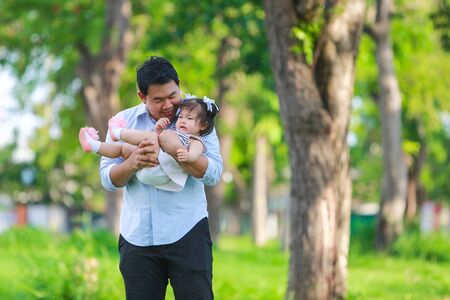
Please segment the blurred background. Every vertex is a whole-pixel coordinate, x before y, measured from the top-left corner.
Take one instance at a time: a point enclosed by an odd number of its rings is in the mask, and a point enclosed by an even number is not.
[[[84,1],[23,1],[0,1],[0,121],[3,127],[0,147],[0,299],[124,299],[123,285],[118,267],[118,254],[116,249],[121,193],[107,193],[100,185],[98,170],[99,156],[83,153],[78,141],[79,128],[86,125],[96,126],[104,139],[108,119],[119,110],[141,103],[136,93],[135,70],[149,55],[160,55],[169,59],[179,72],[183,92],[214,98],[221,108],[216,124],[221,144],[225,169],[221,181],[216,187],[207,189],[211,231],[214,242],[214,289],[217,299],[283,299],[287,290],[289,258],[289,235],[291,172],[288,149],[270,59],[263,4],[259,1],[196,1],[176,0]],[[404,198],[403,229],[381,252],[376,250],[376,225],[382,197],[383,145],[376,45],[369,29],[362,32],[357,59],[351,117],[347,138],[350,154],[350,174],[352,182],[348,292],[347,299],[450,299],[450,109],[450,78],[449,1],[400,1],[391,8],[391,34],[394,68],[401,96],[401,147],[407,171],[407,192]],[[296,35],[307,59],[314,55],[314,40],[319,30],[314,26],[300,28]],[[376,7],[374,1],[368,1],[365,24],[375,21]]]

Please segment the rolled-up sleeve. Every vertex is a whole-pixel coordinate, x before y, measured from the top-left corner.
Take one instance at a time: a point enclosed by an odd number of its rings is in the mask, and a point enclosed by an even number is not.
[[[216,185],[219,181],[221,177],[223,170],[223,163],[222,158],[220,152],[220,145],[215,128],[211,133],[204,137],[204,141],[207,151],[205,155],[208,160],[208,166],[203,177],[204,178],[199,179],[206,185],[211,186]]]
[[[121,163],[125,160],[121,157],[117,158],[110,158],[102,156],[100,160],[100,163],[99,172],[102,185],[105,189],[109,191],[113,191],[120,187],[115,186],[112,182],[110,174],[112,167]],[[113,143],[113,141],[111,140],[109,135],[109,131],[108,131],[105,142],[109,143]]]

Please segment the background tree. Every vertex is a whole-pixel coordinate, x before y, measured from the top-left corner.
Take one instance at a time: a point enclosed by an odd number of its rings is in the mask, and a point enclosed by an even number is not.
[[[430,14],[437,9],[433,2],[420,2],[398,1],[395,7],[395,13],[391,15],[393,61],[403,99],[402,104],[402,147],[408,163],[408,178],[407,215],[409,220],[416,217],[417,211],[423,201],[428,200],[448,202],[448,190],[444,183],[448,168],[443,167],[449,160],[446,149],[449,139],[448,127],[446,117],[449,107],[446,82],[440,79],[449,71],[450,57],[443,50],[439,42],[439,31],[434,28]],[[351,156],[353,172],[353,199],[360,202],[379,202],[381,195],[379,186],[383,170],[382,164],[380,111],[376,106],[379,92],[375,54],[376,46],[373,39],[364,34],[358,58],[357,75],[355,89],[356,97],[353,102],[354,109],[352,115],[351,140]],[[376,8],[369,9],[369,17],[375,18]]]
[[[450,51],[450,35],[449,31],[450,25],[450,0],[437,0],[438,5],[430,15],[433,21],[435,27],[440,33],[440,39],[443,47],[446,51]]]
[[[286,299],[317,299],[344,298],[346,289],[346,273],[351,189],[349,173],[349,157],[346,139],[350,116],[356,55],[364,17],[364,1],[329,2],[313,1],[277,1],[265,0],[266,20],[271,58],[289,150],[290,165],[292,174],[291,185],[291,235],[289,279]]]
[[[163,55],[174,62],[182,79],[182,88],[186,91],[200,95],[208,95],[221,102],[222,111],[218,123],[227,171],[232,175],[232,181],[221,183],[220,201],[211,200],[210,207],[217,209],[224,200],[240,213],[249,210],[249,198],[248,187],[251,187],[254,150],[252,129],[267,113],[274,122],[269,142],[273,143],[277,181],[284,180],[283,169],[286,165],[286,148],[279,133],[278,105],[274,97],[272,77],[266,75],[270,70],[266,45],[266,37],[263,31],[263,11],[259,1],[216,1],[212,3],[200,2],[196,7],[183,0],[171,1],[153,1],[151,6],[144,1],[133,1],[133,14],[130,20],[134,38],[134,47],[130,51],[126,67],[122,71],[119,93],[121,106],[127,107],[141,103],[136,96],[135,69],[148,55]],[[53,202],[61,202],[61,195],[67,195],[62,203],[82,209],[91,208],[102,211],[103,203],[98,194],[101,190],[97,174],[92,172],[92,165],[97,164],[97,157],[83,155],[75,138],[78,127],[86,124],[83,86],[84,82],[77,74],[77,68],[81,55],[80,49],[91,51],[91,59],[100,53],[102,35],[104,31],[104,13],[102,4],[88,5],[82,0],[63,4],[51,1],[44,4],[33,1],[16,3],[2,3],[4,27],[0,30],[2,35],[2,49],[0,60],[5,65],[12,66],[23,83],[18,90],[23,95],[41,85],[50,83],[49,94],[43,103],[36,104],[22,98],[23,108],[27,105],[42,118],[40,133],[45,136],[33,141],[33,149],[36,153],[35,160],[41,169],[44,165],[46,172],[39,173],[39,182],[44,185],[35,188],[47,191],[43,193]],[[63,179],[57,193],[46,183],[55,180],[48,177],[52,168],[59,168],[57,178]],[[56,163],[66,161],[77,161],[70,174],[64,171],[63,163]],[[96,87],[85,89],[91,91],[93,96],[105,94],[94,92],[103,81],[89,80],[86,85],[96,83]],[[69,194],[64,188],[67,181],[79,183]],[[217,214],[210,211],[213,223],[218,224]],[[20,37],[15,34],[15,26],[22,28]],[[247,124],[248,128],[235,127],[237,124]],[[254,101],[241,95],[256,97]],[[153,28],[149,35],[145,28]],[[80,40],[87,45],[80,48]],[[57,147],[62,144],[66,147]]]
[[[251,129],[267,115],[273,116],[278,114],[278,107],[271,104],[273,82],[271,76],[266,76],[270,69],[267,57],[266,37],[263,31],[264,14],[261,4],[257,1],[229,1],[217,0],[210,2],[200,2],[195,6],[190,5],[190,1],[178,0],[168,4],[166,19],[157,28],[152,27],[155,33],[148,43],[149,47],[161,52],[165,56],[178,63],[177,67],[182,79],[182,88],[191,93],[209,95],[217,101],[221,109],[217,122],[217,128],[220,141],[225,173],[227,177],[233,176],[231,182],[220,181],[218,185],[206,189],[212,239],[216,242],[220,231],[220,210],[227,201],[235,203],[234,208],[246,207],[251,193],[246,192],[252,188],[252,174],[254,149],[252,145],[254,132],[238,125],[249,122],[249,118],[253,119],[249,125]],[[286,149],[281,143],[281,138],[269,140],[277,143],[275,154],[280,158]],[[275,121],[271,129],[278,133],[280,125],[278,119],[271,118]],[[286,165],[286,159],[278,159],[277,165]],[[252,99],[241,96],[257,97]],[[250,82],[257,85],[250,86]]]
[[[370,32],[376,44],[376,56],[378,68],[378,80],[380,92],[377,100],[380,110],[382,130],[382,140],[384,173],[382,183],[380,211],[378,215],[376,242],[377,248],[382,249],[386,249],[400,235],[403,230],[403,215],[405,211],[406,204],[407,172],[405,157],[402,149],[401,126],[401,94],[394,68],[394,62],[393,53],[390,35],[390,16],[393,12],[393,2],[389,0],[378,0],[377,5],[375,23],[370,27]]]
[[[29,75],[43,68],[48,70],[46,79],[54,83],[54,97],[59,94],[73,94],[79,92],[88,124],[99,129],[101,138],[105,138],[108,119],[119,110],[118,91],[120,79],[131,43],[131,37],[129,29],[129,22],[131,15],[131,3],[126,0],[112,0],[94,5],[82,0],[64,3],[53,1],[2,2],[1,7],[4,26],[0,32],[3,52],[1,52],[2,62],[13,66],[18,76],[25,82],[36,83],[38,76]],[[119,192],[112,193],[106,192],[106,216],[108,225],[111,230],[118,233]],[[51,64],[49,68],[44,68],[46,64]],[[79,88],[73,87],[79,84]]]

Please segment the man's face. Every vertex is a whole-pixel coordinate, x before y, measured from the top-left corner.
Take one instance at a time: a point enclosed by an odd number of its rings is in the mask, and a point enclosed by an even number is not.
[[[140,93],[139,95],[149,111],[151,116],[156,120],[158,120],[161,118],[169,118],[169,120],[174,120],[176,116],[176,113],[181,103],[180,90],[178,86],[173,80],[168,83],[159,85],[150,85],[148,88],[148,92],[146,96]]]

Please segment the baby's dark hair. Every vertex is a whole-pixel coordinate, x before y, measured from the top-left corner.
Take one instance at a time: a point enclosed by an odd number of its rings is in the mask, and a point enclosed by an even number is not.
[[[160,85],[168,83],[173,80],[179,86],[179,80],[178,75],[175,69],[171,63],[166,58],[156,56],[152,56],[137,68],[137,84],[139,89],[142,94],[147,95],[148,91],[148,87],[151,85]]]
[[[198,117],[201,123],[202,124],[206,124],[206,128],[204,130],[200,131],[200,135],[207,135],[213,130],[214,126],[214,119],[219,110],[218,105],[210,103],[208,110],[208,105],[203,99],[197,98],[189,98],[187,99],[183,99],[180,107],[180,111],[183,109],[190,111],[188,112],[198,109],[199,113],[198,112]]]

